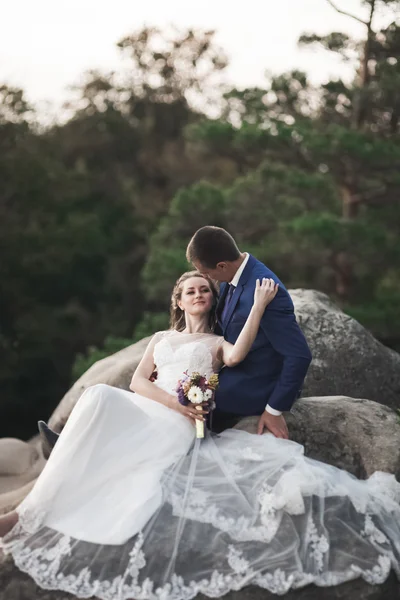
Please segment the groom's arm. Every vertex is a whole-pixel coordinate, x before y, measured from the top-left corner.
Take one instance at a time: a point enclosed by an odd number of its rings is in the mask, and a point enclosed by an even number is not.
[[[280,290],[277,296],[266,309],[261,322],[261,328],[273,347],[283,358],[283,364],[280,377],[269,399],[266,410],[275,415],[279,414],[283,411],[288,411],[297,398],[307,372],[312,356],[306,340],[295,318],[292,300],[285,290]]]

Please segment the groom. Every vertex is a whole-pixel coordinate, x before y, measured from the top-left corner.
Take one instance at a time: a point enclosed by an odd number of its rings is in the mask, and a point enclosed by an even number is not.
[[[274,273],[250,254],[240,252],[235,241],[227,231],[219,227],[207,226],[196,231],[188,246],[186,256],[198,271],[222,283],[217,307],[218,333],[222,334],[228,342],[235,343],[244,325],[253,303],[256,280],[264,277],[274,279],[279,285],[278,293],[264,313],[256,339],[246,359],[235,367],[221,369],[220,383],[216,396],[216,408],[213,412],[213,429],[217,432],[235,425],[245,415],[260,415],[257,433],[262,434],[265,428],[277,437],[288,439],[288,429],[282,412],[290,410],[294,402],[300,395],[303,382],[312,358],[307,342],[295,319],[293,303],[286,289]]]

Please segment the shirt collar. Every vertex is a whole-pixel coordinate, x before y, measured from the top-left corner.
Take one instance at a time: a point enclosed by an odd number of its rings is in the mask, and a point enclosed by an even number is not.
[[[246,266],[249,259],[249,254],[246,252],[245,254],[246,256],[243,262],[235,274],[230,284],[234,286],[236,288],[238,284],[241,276]]]

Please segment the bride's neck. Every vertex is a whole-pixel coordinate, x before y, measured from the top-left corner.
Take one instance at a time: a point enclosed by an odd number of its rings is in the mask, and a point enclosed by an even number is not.
[[[186,315],[185,318],[186,325],[184,330],[181,332],[191,334],[200,333],[209,333],[211,332],[208,321],[208,316],[205,318],[199,318],[191,317],[190,315]]]

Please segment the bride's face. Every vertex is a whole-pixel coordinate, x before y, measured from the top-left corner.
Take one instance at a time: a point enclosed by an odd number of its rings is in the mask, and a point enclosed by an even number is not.
[[[207,280],[201,277],[192,277],[183,282],[182,291],[181,297],[178,303],[179,307],[187,313],[194,316],[201,316],[210,312],[213,304],[213,294],[210,286]]]

